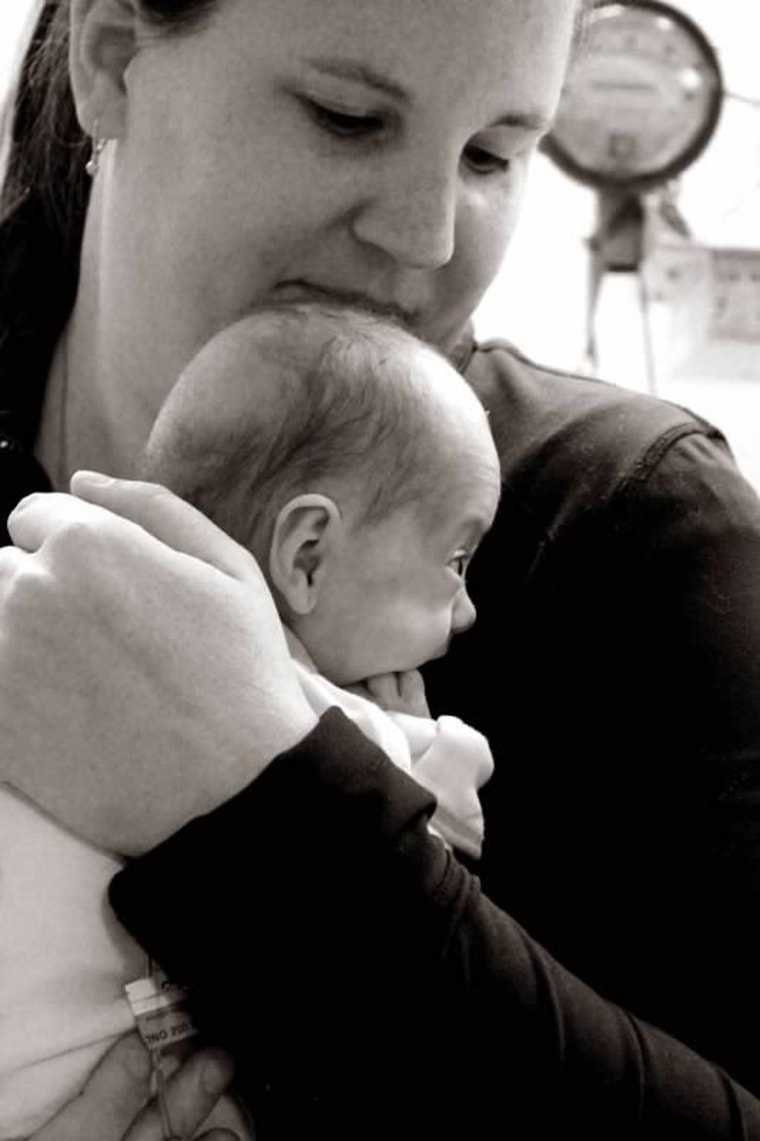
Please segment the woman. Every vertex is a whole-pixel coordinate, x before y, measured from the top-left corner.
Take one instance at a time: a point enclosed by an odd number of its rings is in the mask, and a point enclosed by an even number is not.
[[[557,105],[579,6],[573,0],[72,0],[70,82],[80,126],[70,116],[33,147],[28,139],[45,103],[66,119],[68,81],[36,55],[19,107],[19,139],[5,196],[5,416],[8,505],[46,479],[57,487],[78,467],[127,476],[180,366],[207,337],[253,304],[269,298],[346,300],[393,313],[444,348],[490,409],[506,484],[499,519],[476,564],[471,585],[481,622],[428,678],[430,697],[488,734],[499,761],[486,797],[485,891],[603,996],[682,1038],[758,1090],[754,1038],[758,1011],[754,785],[760,737],[760,511],[716,431],[681,410],[583,379],[542,372],[505,345],[476,348],[468,318],[497,269],[516,219],[527,164]],[[655,1136],[663,1118],[724,1136],[756,1107],[717,1071],[588,992],[481,896],[460,865],[440,862],[418,825],[430,807],[335,717],[316,727],[300,703],[252,565],[199,520],[151,489],[79,480],[80,497],[27,501],[13,518],[15,549],[4,552],[2,718],[8,778],[88,837],[136,853],[162,839],[121,818],[119,796],[129,800],[146,785],[167,801],[165,834],[235,793],[240,795],[124,872],[117,906],[144,943],[177,975],[191,980],[210,1028],[260,1062],[273,1120],[357,1132],[350,1108],[382,1101],[377,1133],[399,1125],[394,1110],[411,1104],[412,1120],[450,1127],[474,1110],[482,1131],[501,1107],[505,1120],[546,1124],[552,1113],[606,1134],[622,1120]],[[447,1107],[422,1104],[418,1091],[441,1076],[401,1016],[420,1008],[455,1030],[460,1097]],[[33,749],[94,757],[91,805],[47,800],[27,779]],[[65,48],[66,11],[47,5],[37,40]],[[237,873],[243,861],[259,929],[253,947]],[[301,810],[301,829],[278,838],[278,822]],[[402,1046],[391,1088],[380,1061]],[[241,1041],[254,1008],[263,1038]],[[483,1031],[499,1033],[501,1049],[483,1049]]]

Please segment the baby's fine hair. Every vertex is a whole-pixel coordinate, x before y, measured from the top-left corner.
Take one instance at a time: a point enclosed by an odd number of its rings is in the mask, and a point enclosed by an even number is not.
[[[396,510],[416,502],[429,502],[440,476],[442,460],[435,396],[416,370],[422,354],[440,355],[395,323],[370,312],[320,304],[296,304],[263,307],[216,336],[186,371],[161,416],[144,452],[140,475],[168,487],[203,512],[231,536],[261,558],[268,550],[277,513],[294,495],[320,492],[340,502],[342,493],[357,497],[362,522],[377,522]],[[199,373],[202,410],[195,408],[192,387],[185,398],[181,385],[192,369]],[[237,386],[225,416],[225,392],[229,399],[230,385]]]

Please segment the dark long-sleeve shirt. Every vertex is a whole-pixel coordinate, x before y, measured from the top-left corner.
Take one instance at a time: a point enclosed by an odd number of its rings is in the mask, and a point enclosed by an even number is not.
[[[316,830],[295,835],[290,826],[297,783],[290,760],[277,760],[271,776],[122,874],[122,904],[146,945],[179,977],[189,979],[213,1027],[244,1045],[254,1010],[241,999],[257,963],[269,972],[262,1006],[272,1085],[264,1098],[275,1119],[315,1111],[316,1077],[321,1078],[323,1123],[351,1120],[337,1109],[369,1101],[373,1122],[389,1126],[401,1094],[422,1082],[431,1104],[452,1103],[441,1127],[475,1104],[477,1126],[459,1136],[486,1136],[556,1117],[610,1135],[742,1137],[741,1096],[688,1052],[642,1027],[641,1018],[674,1034],[760,1093],[757,1039],[760,1011],[758,896],[760,885],[760,505],[736,470],[720,434],[689,412],[591,380],[540,370],[503,345],[475,351],[463,368],[488,408],[502,463],[503,497],[495,526],[473,565],[469,582],[480,620],[426,676],[434,710],[460,714],[490,737],[497,771],[484,791],[486,838],[479,885],[455,862],[431,851],[405,816],[409,794],[382,765],[371,768],[379,787],[368,798],[380,815],[369,873],[357,846],[365,819],[354,794],[368,762],[363,741],[333,725],[305,748]],[[757,1130],[757,1103],[744,1101],[746,1136]],[[678,1105],[690,1107],[693,1120],[678,1133]],[[267,845],[255,842],[264,815],[272,824]],[[417,1067],[390,1047],[410,1042]],[[155,892],[187,913],[155,906]],[[281,1034],[272,1010],[287,1010]],[[578,977],[563,974],[548,954]]]
[[[483,791],[487,838],[480,872],[485,891],[570,969],[613,1000],[691,1043],[760,1093],[760,527],[760,500],[737,471],[719,432],[679,408],[591,381],[540,372],[498,349],[476,355],[467,373],[488,406],[503,465],[504,493],[497,523],[471,568],[471,589],[480,619],[428,676],[432,701],[465,718],[489,736],[496,762],[496,774]]]
[[[110,893],[118,915],[173,976],[190,985],[200,1023],[212,1039],[233,1049],[261,1137],[404,1138],[541,1138],[580,1134],[585,1138],[760,1138],[760,1103],[691,1051],[602,998],[560,966],[513,921],[484,897],[479,883],[425,828],[432,801],[335,709],[299,747],[274,762],[264,776],[211,816],[199,819],[115,878]]]

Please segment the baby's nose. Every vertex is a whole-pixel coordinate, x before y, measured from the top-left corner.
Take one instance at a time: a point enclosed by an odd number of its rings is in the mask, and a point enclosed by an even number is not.
[[[452,629],[453,633],[458,633],[463,632],[468,629],[474,624],[476,617],[476,609],[467,591],[466,587],[462,587],[455,600],[453,612]]]

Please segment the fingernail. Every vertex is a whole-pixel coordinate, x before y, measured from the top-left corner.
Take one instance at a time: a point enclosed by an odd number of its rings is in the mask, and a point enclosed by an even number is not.
[[[147,1081],[151,1072],[151,1064],[149,1054],[143,1045],[138,1041],[133,1041],[128,1046],[125,1055],[125,1066],[133,1077],[142,1081]]]
[[[222,1091],[229,1083],[233,1075],[233,1064],[231,1059],[225,1054],[221,1052],[210,1054],[204,1064],[201,1077],[203,1087],[207,1093],[214,1094]]]

